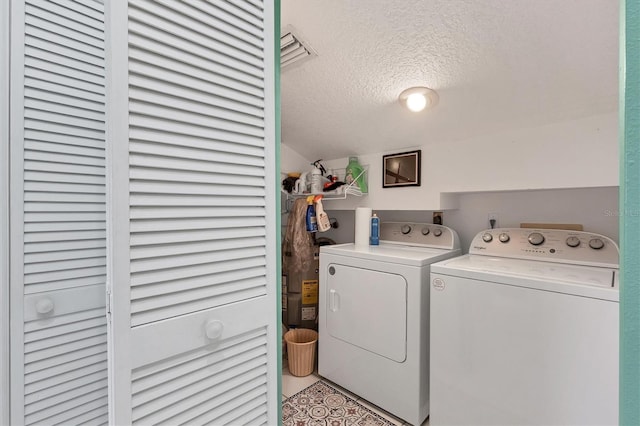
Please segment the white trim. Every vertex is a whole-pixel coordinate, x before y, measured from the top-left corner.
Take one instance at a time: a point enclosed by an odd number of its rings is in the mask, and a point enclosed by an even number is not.
[[[264,112],[265,132],[265,203],[267,220],[265,226],[267,250],[266,260],[267,268],[267,295],[270,304],[274,309],[268,329],[268,346],[267,350],[268,358],[268,424],[279,424],[277,402],[279,401],[278,394],[278,330],[280,322],[280,314],[277,310],[277,288],[278,284],[277,267],[277,254],[278,234],[276,216],[278,214],[276,202],[281,193],[276,183],[279,178],[279,170],[276,170],[276,140],[275,81],[275,55],[274,6],[273,2],[264,2],[264,68],[265,108]]]
[[[128,2],[117,0],[108,0],[105,5],[106,75],[106,164],[107,186],[107,292],[111,294],[111,313],[108,327],[109,387],[109,423],[117,425],[131,424],[131,400],[130,305],[129,193],[129,185],[128,122],[129,118],[128,97]]]
[[[11,424],[9,415],[10,409],[10,356],[10,327],[9,276],[10,272],[9,251],[9,154],[9,110],[9,96],[1,96],[0,103],[0,216],[0,343],[0,424]],[[9,94],[10,68],[10,3],[4,0],[0,5],[0,28],[2,28],[0,35],[0,93]]]
[[[10,109],[13,113],[10,117],[9,129],[10,133],[9,151],[10,155],[9,220],[13,225],[10,229],[10,239],[9,243],[10,251],[10,285],[9,289],[11,306],[10,319],[10,391],[11,405],[10,412],[11,424],[24,424],[24,366],[23,362],[24,330],[23,312],[24,308],[24,267],[23,227],[24,219],[24,182],[23,178],[24,160],[24,72],[25,6],[24,1],[14,0],[11,4],[10,29],[11,48],[10,53]]]

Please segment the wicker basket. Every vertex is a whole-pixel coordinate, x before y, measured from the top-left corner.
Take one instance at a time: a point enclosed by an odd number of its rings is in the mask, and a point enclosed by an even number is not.
[[[306,376],[312,373],[314,369],[315,361],[316,343],[318,339],[318,333],[312,329],[297,328],[286,332],[284,336],[287,345],[288,363],[289,372],[293,375],[301,377]]]

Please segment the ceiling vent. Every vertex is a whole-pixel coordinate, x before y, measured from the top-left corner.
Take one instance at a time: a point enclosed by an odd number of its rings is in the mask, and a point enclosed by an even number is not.
[[[314,49],[299,36],[299,33],[290,26],[286,26],[282,31],[281,42],[281,70],[287,69],[300,64],[308,60],[317,56],[317,54]]]

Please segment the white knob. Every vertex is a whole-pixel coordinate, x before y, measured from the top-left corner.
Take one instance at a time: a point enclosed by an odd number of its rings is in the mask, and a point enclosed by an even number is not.
[[[35,307],[38,314],[42,314],[42,315],[50,313],[54,308],[54,304],[52,300],[48,298],[42,298],[44,299],[39,299],[36,303]]]
[[[545,241],[545,237],[540,233],[535,232],[530,234],[529,233],[528,239],[529,243],[535,246],[541,245]]]
[[[493,240],[493,236],[489,233],[485,233],[482,235],[482,239],[483,241],[488,243],[492,241]]]
[[[499,234],[499,241],[503,243],[506,243],[510,241],[510,236],[506,233],[503,233]]]
[[[205,333],[208,338],[212,340],[219,339],[222,334],[224,326],[222,322],[218,320],[209,320],[205,326]]]
[[[430,229],[427,227],[423,227],[421,231],[422,235],[426,235],[425,236],[429,234],[430,233]]]
[[[571,236],[567,238],[566,241],[567,246],[572,247],[578,247],[580,244],[580,240],[578,237],[574,236]]]
[[[411,226],[405,224],[401,226],[401,230],[402,234],[406,234],[405,235],[410,233],[412,229]]]
[[[593,249],[594,249],[598,250],[603,248],[605,244],[604,243],[602,239],[598,238],[594,238],[589,241],[589,246]]]
[[[442,235],[442,230],[438,229],[435,229],[433,233],[434,235],[434,236],[438,237]]]

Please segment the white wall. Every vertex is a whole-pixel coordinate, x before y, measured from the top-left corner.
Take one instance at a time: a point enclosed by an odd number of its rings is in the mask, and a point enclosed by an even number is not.
[[[302,172],[307,171],[312,169],[311,162],[295,151],[285,144],[283,142],[281,145],[281,170],[283,173],[292,172]]]
[[[280,161],[281,167],[281,172],[280,181],[285,180],[287,172],[302,172],[312,170],[311,162],[282,142],[281,147],[281,157]],[[287,198],[284,194],[281,199],[281,205],[284,213],[282,217],[282,236],[283,238],[286,229],[287,217],[287,210],[291,207],[290,203],[287,203]]]
[[[498,213],[497,227],[518,227],[524,222],[547,223],[564,223],[583,224],[585,231],[603,234],[617,241],[619,237],[618,196],[618,187],[609,187],[542,190],[470,193],[458,195],[459,209],[444,211],[444,225],[454,228],[460,235],[463,251],[467,252],[471,240],[478,232],[489,227],[488,213]],[[335,217],[340,224],[339,228],[317,235],[329,237],[340,243],[354,241],[354,211],[331,210],[328,203],[324,204],[330,217]],[[403,210],[376,210],[382,221],[401,221],[427,223],[432,223],[432,211]]]
[[[444,224],[450,226],[459,232],[464,250],[467,250],[472,239],[480,230],[489,227],[488,213],[494,212],[498,213],[497,227],[519,227],[523,222],[544,223],[582,224],[585,231],[603,234],[617,242],[619,237],[618,199],[618,186],[611,187],[497,192],[461,194],[459,198],[459,209],[444,212]]]
[[[581,223],[585,230],[606,235],[618,241],[618,117],[617,112],[605,114],[554,124],[451,143],[435,142],[423,145],[407,146],[406,150],[422,149],[422,183],[420,187],[394,188],[382,189],[382,153],[358,155],[360,163],[369,166],[369,194],[362,197],[350,197],[346,200],[325,200],[324,206],[329,215],[337,219],[341,227],[319,235],[334,239],[337,243],[353,241],[354,231],[354,209],[358,206],[369,206],[376,210],[383,221],[407,221],[431,223],[433,210],[444,210],[444,224],[458,230],[465,252],[476,233],[489,227],[488,212],[498,213],[498,227],[518,227],[522,222],[563,223]],[[293,171],[284,165],[295,165],[297,171],[311,171],[311,165],[299,154],[288,148],[283,153],[283,171]],[[348,162],[348,158],[323,162],[327,168],[344,169]]]
[[[382,152],[358,156],[360,163],[369,166],[369,195],[359,198],[327,202],[327,207],[350,210],[358,206],[367,206],[381,210],[437,210],[457,207],[456,197],[450,197],[449,193],[484,191],[595,187],[618,186],[618,112],[605,114],[554,124],[493,135],[481,136],[471,140],[447,143],[434,141],[420,145],[407,146],[406,150],[422,149],[422,178],[420,187],[394,188],[382,188]],[[299,165],[301,156],[291,149],[283,150],[283,171],[292,171],[284,167],[289,163]],[[324,162],[327,168],[345,168],[348,162],[348,157]],[[303,170],[310,170],[311,166],[307,164]]]
[[[483,137],[459,144],[437,144],[427,151],[426,157],[431,160],[425,173],[435,181],[440,176],[447,178],[436,182],[443,192],[502,190],[618,186],[618,112],[612,113],[529,129]]]

